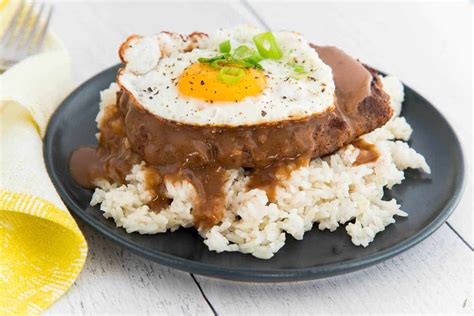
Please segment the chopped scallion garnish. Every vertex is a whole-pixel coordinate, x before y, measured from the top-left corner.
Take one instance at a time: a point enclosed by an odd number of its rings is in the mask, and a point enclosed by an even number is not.
[[[253,39],[256,46],[257,50],[251,48],[245,45],[238,46],[231,55],[231,45],[230,40],[223,41],[219,45],[219,49],[220,55],[209,58],[198,58],[199,63],[207,63],[212,67],[219,70],[217,77],[219,81],[229,84],[238,83],[245,74],[245,68],[263,69],[259,62],[266,58],[271,59],[279,59],[284,55],[274,36],[270,31],[256,35]],[[295,68],[295,72],[303,74],[304,70],[301,66]]]
[[[307,78],[308,74],[304,72],[305,73],[298,73],[296,72],[290,75],[290,77],[294,79],[298,80],[302,79]]]
[[[237,48],[232,55],[235,60],[242,60],[249,65],[249,69],[251,67],[262,69],[261,65],[258,63],[263,59],[258,52],[253,49],[249,48],[248,46],[242,45]]]
[[[256,52],[247,46],[243,45],[235,49],[232,55],[234,59],[244,59],[252,56]]]
[[[305,73],[305,70],[303,66],[299,65],[295,65],[294,67],[294,71],[298,73]]]
[[[219,44],[219,51],[222,53],[230,53],[231,49],[231,45],[230,40],[227,40]]]
[[[265,32],[254,36],[253,40],[256,46],[258,51],[263,58],[274,59],[280,59],[283,55],[282,51],[277,42],[272,32]]]
[[[228,84],[233,84],[237,83],[244,77],[245,73],[243,69],[235,67],[222,67],[217,75],[217,79],[222,82]]]
[[[223,54],[210,58],[198,58],[198,61],[201,63],[211,63],[217,60],[224,60],[229,59],[231,58],[230,54],[226,53],[227,54]]]
[[[216,60],[212,61],[214,62],[209,63],[211,67],[216,69],[220,69],[226,65],[227,63],[225,59],[220,59]]]
[[[237,48],[232,55],[229,53],[224,53],[220,55],[210,58],[198,58],[198,61],[202,63],[208,63],[212,68],[220,69],[225,66],[234,66],[240,68],[255,68],[262,69],[262,66],[258,62],[263,59],[258,52],[244,45]],[[222,45],[224,42],[220,44]]]
[[[296,74],[293,74],[291,77],[295,79],[301,79],[305,77],[307,75],[305,70],[303,66],[297,64],[292,61],[291,61],[287,63],[289,64],[287,65],[291,66]]]

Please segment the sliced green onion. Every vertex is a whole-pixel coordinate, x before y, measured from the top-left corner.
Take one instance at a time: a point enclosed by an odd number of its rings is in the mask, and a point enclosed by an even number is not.
[[[223,68],[224,66],[228,64],[229,63],[225,60],[223,59],[220,59],[216,60],[210,63],[210,65],[212,68],[219,69]]]
[[[245,58],[246,61],[254,63],[257,63],[263,60],[263,57],[259,55],[259,53],[258,52],[254,52],[254,54],[249,57]]]
[[[294,71],[298,73],[305,73],[305,70],[303,66],[299,65],[295,65],[294,67]]]
[[[228,84],[233,84],[237,83],[244,77],[245,73],[243,69],[235,67],[222,67],[217,75],[217,79],[222,82]]]
[[[297,64],[292,61],[288,62],[288,65],[291,66],[296,73],[305,74],[305,70],[303,66]]]
[[[259,53],[253,49],[252,49],[247,46],[243,45],[237,48],[232,55],[232,56],[236,62],[245,68],[252,68],[250,67],[262,69],[262,65],[258,64],[263,58],[259,55]]]
[[[198,61],[201,63],[209,63],[209,59],[211,58],[198,58]]]
[[[247,58],[253,55],[253,53],[255,53],[256,52],[247,46],[243,45],[235,49],[232,55],[234,59],[242,59]]]
[[[219,44],[219,51],[222,53],[230,53],[231,49],[231,47],[230,40],[227,40]]]
[[[254,36],[253,40],[260,54],[263,58],[274,59],[280,59],[283,55],[282,51],[275,39],[274,35],[270,32],[265,32]]]
[[[238,60],[240,61],[234,61],[230,66],[238,68],[249,68],[253,67],[253,65],[242,60]]]
[[[250,65],[251,66],[246,68],[251,68],[251,67],[259,69],[263,69],[263,68],[258,62],[254,62],[251,60],[247,59],[245,60],[246,64]]]
[[[198,58],[198,61],[201,63],[211,63],[217,60],[223,60],[231,58],[230,55],[231,54],[224,54],[209,58]]]
[[[290,77],[294,79],[298,80],[302,79],[307,78],[308,74],[306,73],[293,73],[295,74],[291,74]]]

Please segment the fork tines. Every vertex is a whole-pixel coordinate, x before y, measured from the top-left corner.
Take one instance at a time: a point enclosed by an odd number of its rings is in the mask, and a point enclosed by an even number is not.
[[[43,45],[53,11],[53,6],[44,2],[40,4],[36,2],[27,2],[21,0],[9,24],[0,40],[0,62],[5,68],[5,64],[11,65],[27,57],[40,51]]]

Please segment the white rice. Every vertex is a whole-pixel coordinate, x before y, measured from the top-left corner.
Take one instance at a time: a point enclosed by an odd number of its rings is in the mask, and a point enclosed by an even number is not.
[[[282,182],[276,191],[276,203],[269,203],[266,192],[259,189],[245,190],[246,183],[249,179],[242,170],[229,170],[225,189],[227,193],[226,208],[222,222],[200,233],[209,249],[216,252],[229,251],[238,251],[251,254],[262,259],[270,259],[285,243],[286,233],[299,240],[316,222],[320,230],[328,229],[333,231],[343,224],[354,245],[367,247],[377,234],[395,221],[394,216],[407,216],[395,199],[388,201],[383,200],[383,187],[391,188],[404,180],[404,170],[408,168],[420,169],[429,174],[431,170],[423,157],[405,143],[413,131],[404,118],[399,116],[404,95],[401,83],[394,77],[384,77],[384,88],[391,97],[391,102],[396,114],[386,125],[362,137],[366,141],[375,144],[381,155],[377,161],[357,166],[352,165],[359,153],[358,149],[350,145],[327,157],[313,160],[309,166],[293,171],[289,179]],[[118,226],[124,228],[128,233],[155,234],[192,226],[192,210],[195,193],[193,186],[186,181],[174,183],[166,182],[167,196],[172,199],[172,205],[158,213],[151,212],[146,204],[152,198],[144,186],[143,164],[133,166],[131,174],[126,177],[127,185],[118,186],[103,180],[99,181],[90,205],[99,205],[106,218],[113,218]],[[114,104],[116,87],[112,84],[110,90],[102,93],[101,109]]]

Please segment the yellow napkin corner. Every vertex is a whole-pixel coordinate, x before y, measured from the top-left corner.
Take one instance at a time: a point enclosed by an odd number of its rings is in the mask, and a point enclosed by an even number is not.
[[[25,193],[14,193],[0,190],[0,255],[0,276],[2,280],[0,284],[0,313],[11,314],[38,314],[47,308],[67,291],[79,274],[84,264],[87,253],[87,245],[85,240],[71,216],[48,201]]]
[[[0,314],[39,314],[56,301],[73,283],[79,274],[85,262],[87,253],[87,243],[77,225],[58,195],[48,175],[43,161],[42,140],[49,118],[59,104],[71,90],[72,86],[70,56],[59,40],[48,34],[43,52],[30,57],[19,63],[0,76]],[[12,12],[11,3],[0,5],[0,20],[4,21],[5,13]]]

